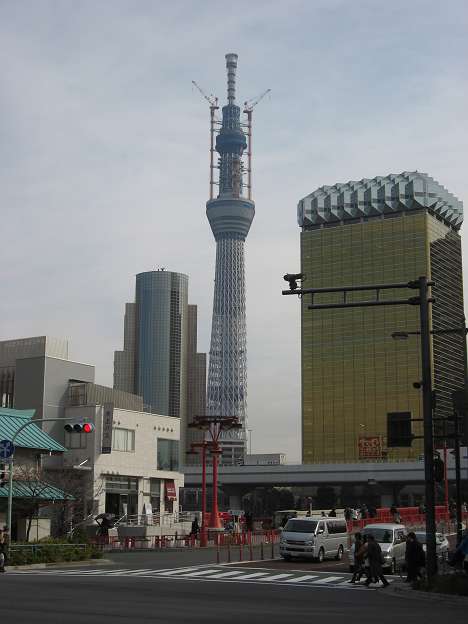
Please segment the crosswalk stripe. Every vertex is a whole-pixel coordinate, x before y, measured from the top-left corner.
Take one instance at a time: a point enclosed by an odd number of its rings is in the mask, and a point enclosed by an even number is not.
[[[303,575],[305,576],[298,577],[284,581],[287,583],[295,583],[310,579],[317,578],[317,575]]]
[[[267,577],[262,579],[264,581],[272,581],[282,579],[283,579],[293,576],[290,574],[282,573],[284,574],[279,574]]]
[[[109,575],[113,575],[117,576],[125,574],[133,575],[137,573],[142,573],[150,571],[150,569],[139,569],[135,570],[131,569],[133,570],[127,570],[119,571],[121,570],[113,571],[113,570],[108,572],[107,574]]]
[[[219,578],[224,578],[236,576],[240,575],[244,572],[238,570],[236,571],[225,572],[221,573],[212,575],[209,577],[210,579],[214,578],[218,579]]]
[[[314,581],[314,585],[319,584],[324,584],[343,579],[343,577],[339,576],[331,576],[323,578],[322,578],[318,580]]]
[[[181,568],[175,569],[160,573],[161,576],[170,576],[180,574],[184,572],[188,572],[192,571],[196,569],[195,567],[189,567],[185,568]]]
[[[240,580],[257,578],[268,575],[268,573],[264,572],[263,573],[259,572],[255,573],[253,573],[240,576],[236,577],[237,578],[233,580]]]
[[[217,570],[215,569],[210,569],[206,570],[203,570],[189,573],[185,573],[183,574],[184,578],[187,577],[194,577],[201,576],[217,572]]]

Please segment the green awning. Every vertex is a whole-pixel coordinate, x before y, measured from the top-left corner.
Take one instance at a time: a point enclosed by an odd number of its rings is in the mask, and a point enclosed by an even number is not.
[[[74,500],[74,497],[58,488],[45,482],[28,482],[24,483],[15,481],[13,483],[13,498],[36,498],[43,501],[66,500]],[[8,498],[8,485],[0,488],[0,498]]]
[[[57,442],[36,424],[31,424],[20,433],[15,441],[15,446],[22,448],[28,448],[40,450],[48,452],[65,452],[67,449]],[[27,422],[34,416],[35,410],[20,410],[5,408],[0,408],[0,440],[11,440],[20,427]],[[40,420],[35,421],[40,424]]]

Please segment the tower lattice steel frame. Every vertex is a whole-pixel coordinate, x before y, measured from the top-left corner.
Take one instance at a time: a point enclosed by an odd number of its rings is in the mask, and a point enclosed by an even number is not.
[[[229,455],[234,463],[244,458],[246,447],[247,411],[247,355],[244,250],[244,243],[255,213],[254,203],[251,199],[251,135],[252,107],[246,106],[243,112],[247,114],[246,124],[240,124],[241,108],[235,104],[235,91],[237,60],[237,54],[226,54],[228,104],[222,108],[222,123],[216,121],[217,100],[210,100],[211,127],[210,199],[207,203],[207,216],[216,241],[216,264],[207,397],[207,414],[211,416],[236,417],[242,425],[240,429],[223,432],[219,440],[224,450],[233,449],[229,454],[224,453],[224,462],[229,464]],[[213,172],[216,167],[213,162],[215,149],[219,156],[218,162],[219,174],[219,195],[214,199],[214,179]],[[245,150],[248,159],[246,167],[242,159]],[[243,175],[247,171],[249,181],[244,185]]]

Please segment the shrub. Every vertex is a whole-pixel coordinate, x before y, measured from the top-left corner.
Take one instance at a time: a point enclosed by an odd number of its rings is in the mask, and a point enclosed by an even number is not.
[[[87,544],[84,545],[61,543],[52,539],[35,544],[13,544],[8,565],[23,565],[37,563],[52,563],[66,561],[79,561],[93,558],[97,559],[102,557],[102,552],[94,546]]]
[[[419,580],[414,583],[413,588],[424,591],[449,594],[465,596],[468,596],[468,575],[464,574],[447,574],[445,575],[439,575],[435,577],[430,585],[426,579]]]

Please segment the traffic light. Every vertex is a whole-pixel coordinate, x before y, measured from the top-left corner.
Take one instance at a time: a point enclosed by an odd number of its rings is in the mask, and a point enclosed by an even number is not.
[[[434,478],[435,482],[440,483],[444,482],[445,478],[445,467],[444,463],[441,458],[437,456],[437,457],[434,458]]]
[[[7,486],[8,478],[5,464],[0,464],[0,487],[4,488],[6,484]]]
[[[88,422],[83,422],[79,423],[73,423],[75,424],[68,423],[64,425],[64,430],[69,433],[89,433],[93,432],[95,428],[93,423]]]
[[[396,412],[387,414],[387,447],[410,447],[414,437],[411,430],[411,412]]]

